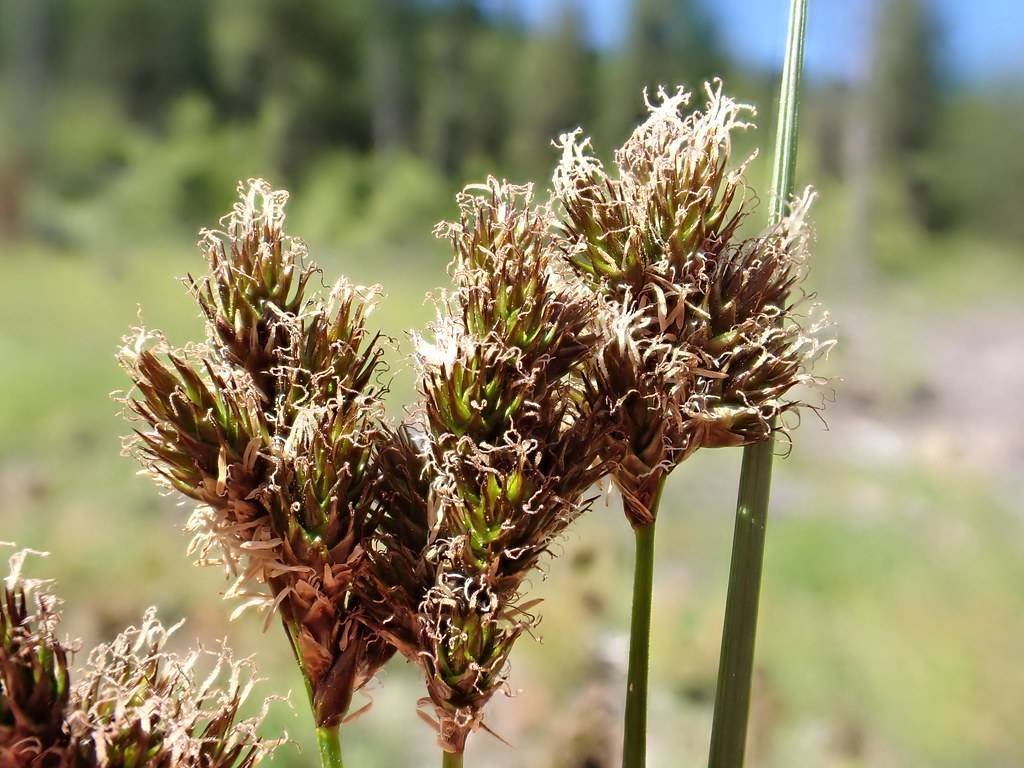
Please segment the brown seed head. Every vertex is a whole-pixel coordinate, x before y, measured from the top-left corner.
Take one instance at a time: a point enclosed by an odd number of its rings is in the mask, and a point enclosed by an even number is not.
[[[194,651],[184,658],[163,652],[163,646],[174,629],[166,630],[149,610],[140,629],[129,628],[110,644],[98,646],[90,655],[88,667],[74,686],[68,672],[68,657],[73,649],[55,638],[61,602],[49,591],[49,583],[23,578],[20,572],[27,550],[10,558],[10,573],[0,589],[0,764],[4,768],[77,768],[251,768],[281,742],[261,739],[256,733],[267,709],[251,719],[238,720],[238,711],[254,684],[250,662],[233,660],[225,647],[214,653]],[[194,669],[205,656],[213,661],[201,683]],[[226,676],[226,688],[216,686]]]
[[[572,133],[562,137],[563,158],[554,176],[555,196],[561,212],[562,252],[565,260],[604,301],[598,324],[603,343],[588,393],[615,412],[619,428],[606,442],[608,452],[623,452],[615,479],[625,497],[627,514],[634,526],[651,523],[650,504],[663,476],[700,447],[743,445],[768,439],[777,428],[775,417],[803,404],[785,397],[794,386],[811,380],[807,368],[830,344],[817,336],[826,323],[804,323],[790,297],[801,281],[810,234],[804,222],[811,195],[794,202],[790,216],[761,235],[742,241],[736,231],[748,211],[744,173],[751,157],[731,168],[732,131],[749,127],[744,118],[754,110],[726,97],[718,84],[708,87],[705,108],[682,114],[691,97],[681,89],[671,96],[661,90],[659,103],[650,105],[650,114],[616,154],[616,173],[611,176],[590,152],[589,142]]]
[[[68,666],[69,648],[56,638],[60,606],[45,582],[23,579],[19,573],[27,551],[11,556],[9,577],[0,585],[0,768],[60,765],[66,742],[63,726],[70,693]]]
[[[86,768],[127,768],[141,763],[150,768],[249,768],[259,762],[278,742],[265,742],[256,733],[265,713],[240,721],[238,711],[253,686],[252,668],[247,661],[234,661],[226,647],[210,654],[195,650],[182,658],[162,650],[169,636],[177,628],[165,629],[150,608],[139,628],[128,628],[112,642],[93,649],[83,678],[75,685],[66,727],[69,737],[70,766]],[[200,678],[194,669],[207,656],[213,666]],[[226,677],[226,688],[215,687],[218,682]]]
[[[455,254],[452,269],[456,290],[440,304],[434,342],[417,341],[425,425],[401,430],[382,452],[379,533],[367,556],[372,563],[366,620],[422,667],[442,747],[460,753],[469,733],[482,726],[483,706],[506,683],[508,655],[516,638],[536,623],[522,594],[523,584],[555,537],[588,506],[582,494],[605,471],[594,447],[605,423],[582,393],[582,371],[593,360],[593,325],[599,303],[584,287],[559,275],[548,208],[533,206],[531,189],[489,180],[485,185],[468,187],[459,198],[460,221],[439,226],[437,233],[451,240]]]
[[[373,529],[372,480],[383,406],[381,336],[369,333],[366,323],[378,289],[362,289],[342,280],[324,297],[305,294],[318,267],[307,262],[304,246],[283,233],[285,194],[258,180],[240,189],[241,200],[224,221],[224,231],[203,237],[211,273],[190,285],[209,323],[207,343],[182,351],[172,350],[160,336],[140,331],[126,342],[120,358],[137,389],[126,401],[129,412],[142,424],[131,447],[155,478],[200,503],[188,523],[194,537],[191,547],[201,562],[221,562],[236,579],[227,596],[244,598],[240,610],[250,605],[279,609],[310,687],[319,724],[336,724],[348,709],[353,691],[364,685],[393,651],[357,619],[350,586],[364,564],[363,542]]]

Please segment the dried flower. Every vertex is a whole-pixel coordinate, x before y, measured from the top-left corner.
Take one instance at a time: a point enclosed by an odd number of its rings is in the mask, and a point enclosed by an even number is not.
[[[381,453],[381,520],[370,558],[367,613],[374,626],[423,669],[443,749],[461,753],[469,733],[482,725],[483,706],[506,682],[508,656],[517,637],[536,623],[522,592],[523,583],[557,535],[588,506],[583,494],[605,470],[595,450],[604,422],[583,395],[581,371],[593,358],[596,301],[579,283],[564,280],[556,269],[557,255],[550,235],[550,210],[532,205],[532,189],[489,179],[486,185],[469,187],[459,196],[460,222],[439,225],[437,233],[453,242],[455,292],[441,301],[433,344],[417,339],[424,424],[399,430]]]
[[[239,188],[241,200],[223,222],[224,232],[205,232],[201,244],[209,259],[209,275],[188,282],[208,322],[207,344],[175,351],[157,334],[140,331],[128,339],[119,359],[137,388],[126,401],[129,411],[144,425],[130,446],[155,479],[200,503],[188,523],[194,537],[190,550],[204,563],[221,562],[236,579],[227,596],[244,599],[236,614],[250,605],[279,610],[309,688],[318,726],[335,726],[348,710],[353,692],[366,683],[394,651],[355,617],[359,607],[352,601],[351,583],[365,561],[361,544],[372,529],[371,484],[384,388],[377,380],[383,368],[380,335],[370,335],[365,324],[378,292],[338,281],[326,299],[305,294],[318,267],[308,262],[304,245],[283,233],[285,194],[259,179]],[[251,585],[267,584],[268,593]]]
[[[708,85],[705,110],[681,114],[690,97],[683,89],[650,106],[650,116],[616,153],[616,176],[609,175],[577,133],[562,136],[563,157],[554,175],[555,196],[561,208],[562,250],[566,261],[604,300],[599,322],[604,340],[591,391],[617,413],[618,431],[609,441],[609,450],[625,449],[614,477],[626,501],[627,516],[636,527],[653,522],[651,506],[662,477],[699,447],[739,446],[767,439],[776,428],[776,417],[804,404],[786,396],[795,385],[812,380],[807,368],[831,343],[817,337],[826,322],[804,323],[797,316],[799,300],[788,298],[801,281],[810,234],[804,219],[813,196],[806,192],[780,224],[750,239],[740,240],[736,232],[748,210],[744,173],[751,158],[730,169],[732,132],[749,126],[744,117],[754,111]]]

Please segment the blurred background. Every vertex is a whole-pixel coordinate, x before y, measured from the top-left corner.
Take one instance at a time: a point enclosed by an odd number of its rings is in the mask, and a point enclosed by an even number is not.
[[[55,577],[68,604],[64,630],[93,644],[157,604],[168,623],[187,616],[181,642],[222,637],[256,658],[267,678],[262,693],[292,693],[293,709],[275,707],[267,732],[289,731],[298,743],[279,750],[274,766],[312,765],[307,709],[282,636],[250,615],[229,625],[221,575],[185,560],[184,509],[157,493],[118,450],[125,426],[108,394],[126,384],[113,359],[120,337],[139,319],[181,344],[201,337],[202,325],[177,276],[203,269],[195,232],[229,210],[237,180],[259,175],[291,190],[289,229],[306,239],[330,281],[340,274],[385,285],[386,298],[374,319],[399,341],[390,409],[397,416],[414,395],[405,331],[431,319],[425,293],[445,284],[446,248],[430,236],[433,223],[452,214],[455,190],[490,173],[546,188],[556,156],[550,140],[579,124],[607,158],[643,114],[642,88],[724,78],[728,92],[759,107],[758,129],[743,136],[739,154],[762,148],[751,181],[765,191],[787,10],[785,0],[87,0],[0,0],[0,537],[54,553],[32,573]],[[798,184],[820,189],[812,285],[838,320],[840,344],[821,372],[840,377],[824,420],[807,417],[789,457],[777,464],[766,560],[749,757],[750,767],[1024,766],[1020,719],[1024,706],[1024,415],[1024,305],[1024,14],[1016,0],[851,0],[811,3]],[[614,498],[576,525],[533,589],[545,599],[542,645],[524,637],[514,653],[514,698],[495,700],[488,722],[514,749],[481,732],[472,740],[467,765],[593,767],[617,765],[633,539]],[[706,758],[740,453],[705,451],[674,473],[658,529],[650,765],[700,765]],[[434,765],[433,735],[413,713],[420,686],[414,670],[397,660],[385,670],[371,710],[346,730],[351,766]]]

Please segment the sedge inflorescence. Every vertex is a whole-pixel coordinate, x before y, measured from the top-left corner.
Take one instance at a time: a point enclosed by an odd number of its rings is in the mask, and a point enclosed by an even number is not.
[[[623,494],[627,518],[636,528],[652,524],[665,476],[699,448],[750,445],[787,432],[784,416],[803,406],[793,388],[816,381],[809,367],[831,345],[800,288],[812,234],[805,218],[814,195],[805,192],[778,223],[752,236],[741,233],[752,204],[745,176],[749,160],[732,163],[732,140],[752,112],[713,84],[701,109],[686,113],[690,94],[663,92],[607,170],[578,132],[563,135],[550,203],[537,204],[532,188],[490,178],[458,195],[458,218],[435,229],[452,246],[452,288],[437,299],[437,319],[426,335],[414,335],[419,401],[406,422],[394,427],[383,415],[383,339],[366,326],[378,292],[340,281],[326,292],[315,290],[319,272],[302,243],[284,233],[286,194],[257,179],[239,187],[240,199],[219,230],[203,233],[207,274],[187,281],[208,327],[204,343],[175,349],[159,333],[140,329],[126,339],[120,358],[135,387],[123,400],[139,428],[128,445],[154,479],[197,503],[188,523],[199,562],[222,564],[235,579],[227,595],[281,617],[308,688],[317,728],[334,728],[348,716],[353,696],[396,651],[420,667],[427,688],[421,715],[435,727],[443,750],[460,754],[495,693],[507,688],[509,656],[516,640],[537,625],[536,605],[525,588],[555,541],[592,503],[587,490],[609,475]],[[41,676],[59,690],[64,661],[55,655]],[[188,722],[192,710],[172,715]]]
[[[811,234],[805,218],[814,195],[808,191],[795,201],[779,224],[748,238],[738,233],[750,206],[745,174],[750,159],[731,165],[733,132],[746,128],[753,109],[724,95],[719,84],[707,86],[704,109],[683,113],[692,96],[682,89],[649,105],[650,114],[615,154],[615,172],[608,172],[578,131],[561,137],[562,157],[554,176],[554,195],[558,206],[564,259],[601,299],[601,350],[592,390],[617,415],[617,431],[609,441],[609,450],[622,452],[613,476],[625,499],[627,515],[634,527],[653,523],[652,502],[665,475],[700,447],[740,446],[766,440],[783,426],[777,418],[803,404],[788,395],[797,384],[813,382],[808,366],[832,344],[820,336],[828,317],[813,322],[799,315],[803,295],[792,296],[801,281]]]
[[[242,599],[240,610],[250,605],[279,610],[308,686],[318,725],[334,726],[347,714],[354,691],[365,685],[394,650],[356,618],[358,607],[350,602],[352,583],[364,560],[361,544],[371,523],[376,436],[381,424],[381,338],[365,328],[377,292],[340,280],[325,297],[308,291],[319,270],[307,258],[305,246],[283,232],[287,194],[258,179],[240,187],[240,200],[223,222],[223,231],[206,231],[201,242],[210,269],[202,279],[187,281],[207,321],[207,341],[202,345],[173,350],[160,335],[141,330],[127,340],[120,357],[136,388],[125,400],[131,414],[143,425],[129,445],[155,479],[199,503],[188,524],[194,535],[191,548],[202,562],[222,562],[236,579],[227,596]]]
[[[248,719],[239,718],[239,709],[249,695],[255,679],[249,660],[234,660],[225,645],[216,651],[193,650],[183,657],[163,650],[167,639],[177,627],[166,629],[150,608],[139,628],[128,628],[109,644],[100,645],[90,653],[88,665],[75,683],[67,666],[74,647],[57,638],[61,601],[53,595],[49,583],[20,576],[26,551],[12,555],[10,572],[0,592],[0,768],[126,768],[143,765],[149,768],[252,768],[279,742],[260,739],[257,732],[266,710]]]
[[[438,226],[437,234],[452,242],[454,292],[441,298],[433,340],[416,339],[423,407],[420,422],[404,427],[384,454],[381,531],[371,554],[373,584],[378,592],[375,626],[423,669],[443,748],[461,753],[467,735],[481,725],[484,704],[506,683],[508,655],[517,637],[537,622],[522,587],[554,539],[587,507],[586,491],[606,470],[596,450],[604,416],[585,399],[581,376],[593,359],[596,301],[582,286],[559,275],[548,206],[534,206],[531,188],[490,180],[459,195],[460,220]]]

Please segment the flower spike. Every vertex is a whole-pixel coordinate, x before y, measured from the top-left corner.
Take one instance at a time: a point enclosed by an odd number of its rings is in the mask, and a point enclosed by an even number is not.
[[[820,335],[828,320],[808,324],[798,315],[800,300],[789,298],[802,281],[810,233],[805,216],[814,196],[809,192],[794,202],[788,218],[753,238],[741,239],[737,232],[749,209],[745,171],[753,156],[731,167],[732,132],[749,127],[753,108],[730,99],[719,82],[707,86],[704,108],[683,114],[691,96],[681,88],[671,95],[662,90],[648,117],[616,153],[615,174],[609,174],[577,132],[561,137],[562,159],[554,175],[554,197],[559,210],[560,244],[565,263],[590,286],[603,303],[598,322],[603,343],[590,391],[617,415],[618,430],[608,441],[608,452],[624,452],[614,478],[624,496],[627,515],[635,528],[652,523],[652,501],[665,475],[699,448],[745,445],[768,439],[776,417],[805,404],[786,396],[798,384],[815,382],[808,368],[833,343]]]
[[[183,658],[163,651],[164,643],[177,626],[167,630],[156,618],[155,609],[148,610],[140,627],[126,629],[112,643],[98,646],[90,655],[87,669],[73,685],[67,663],[73,648],[55,637],[62,603],[50,592],[50,583],[22,578],[19,573],[26,551],[12,556],[10,573],[0,592],[0,768],[129,768],[253,768],[282,741],[263,739],[256,734],[267,710],[247,719],[239,719],[239,710],[256,680],[249,660],[235,661],[225,646],[216,652],[193,651]],[[196,666],[206,656],[213,664],[202,681],[195,673]],[[226,688],[216,686],[226,677]]]
[[[517,638],[537,624],[523,586],[555,538],[590,505],[585,492],[607,469],[596,448],[605,423],[602,411],[591,408],[583,392],[583,371],[593,363],[594,321],[599,305],[584,287],[559,272],[548,207],[533,205],[532,188],[491,180],[468,188],[459,196],[460,220],[438,226],[437,233],[452,242],[454,292],[441,301],[433,344],[418,338],[423,421],[400,429],[381,453],[379,533],[368,551],[371,566],[366,586],[367,620],[422,669],[442,748],[461,755],[469,733],[483,726],[484,707],[493,695],[506,686],[509,655]]]
[[[223,232],[205,231],[201,245],[208,258],[208,275],[188,281],[208,324],[206,344],[175,351],[158,335],[139,332],[124,345],[120,358],[136,389],[124,402],[140,426],[130,448],[156,480],[199,503],[187,525],[194,536],[190,549],[202,563],[222,563],[235,580],[226,596],[243,598],[238,611],[252,605],[279,612],[307,684],[318,727],[334,728],[346,715],[353,695],[393,653],[393,649],[357,618],[360,606],[353,600],[352,583],[365,565],[363,543],[373,530],[372,489],[383,408],[382,337],[366,327],[379,290],[359,288],[341,279],[325,298],[309,291],[318,268],[308,260],[304,244],[284,234],[286,194],[258,179],[240,187],[240,200],[223,222]]]

